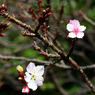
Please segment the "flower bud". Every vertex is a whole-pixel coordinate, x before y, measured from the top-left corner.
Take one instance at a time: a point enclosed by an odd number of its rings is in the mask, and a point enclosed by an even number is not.
[[[30,87],[26,86],[22,88],[22,93],[29,93],[29,88]]]
[[[11,24],[9,23],[7,23],[6,26],[7,27]]]
[[[23,67],[19,65],[16,67],[16,68],[19,73],[22,72],[23,72]]]
[[[21,77],[19,77],[18,80],[22,81],[24,79]]]
[[[3,33],[1,33],[0,36],[1,37],[5,36],[5,34]]]
[[[2,4],[2,8],[6,7],[4,6],[6,5]]]

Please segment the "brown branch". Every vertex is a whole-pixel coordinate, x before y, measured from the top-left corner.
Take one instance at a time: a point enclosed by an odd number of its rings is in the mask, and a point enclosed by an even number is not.
[[[24,57],[20,57],[10,56],[6,56],[0,55],[0,59],[11,60],[20,60],[27,61],[31,62],[29,61],[40,63],[45,64],[49,64],[49,61],[42,61],[34,59]]]
[[[18,60],[29,61],[30,63],[30,61],[42,64],[48,65],[52,65],[57,67],[60,68],[68,70],[71,70],[73,68],[70,66],[57,64],[54,64],[58,62],[62,59],[59,59],[53,62],[49,61],[43,61],[30,58],[22,57],[8,56],[6,56],[0,55],[0,59],[9,60]],[[80,66],[81,69],[86,70],[95,69],[95,65],[89,65],[85,66]]]
[[[61,56],[57,54],[48,54],[48,53],[47,49],[45,53],[40,47],[39,47],[35,41],[34,40],[34,45],[33,45],[35,50],[40,51],[40,54],[50,58],[59,58]]]
[[[57,21],[58,21],[58,17],[56,17],[56,15],[54,13],[53,9],[51,9],[51,14],[54,20]]]
[[[61,5],[61,9],[59,11],[59,16],[57,22],[57,26],[59,27],[61,23],[62,16],[64,12],[64,5]]]
[[[82,12],[82,10],[79,10],[79,12],[85,20],[94,26],[95,26],[95,22],[91,20],[91,19],[87,17],[85,13]]]
[[[64,49],[61,45],[56,39],[55,41],[56,45],[64,52]],[[49,38],[50,36],[53,41],[55,38],[48,30],[47,34],[49,35]]]
[[[72,67],[76,67],[75,68],[83,77],[88,86],[89,86],[94,93],[95,93],[95,88],[88,78],[87,77],[83,70],[79,67],[75,61],[70,58],[68,59],[70,60],[66,60],[72,65],[74,66]]]
[[[27,30],[23,30],[25,31],[21,31],[22,35],[25,36],[35,37],[35,34],[33,33],[31,33]]]
[[[67,55],[67,57],[68,59],[73,51],[75,45],[76,39],[77,38],[73,39],[71,47]]]

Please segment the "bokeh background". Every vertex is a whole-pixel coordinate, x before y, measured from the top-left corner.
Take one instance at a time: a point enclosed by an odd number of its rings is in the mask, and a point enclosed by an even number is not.
[[[86,29],[84,38],[77,41],[73,52],[71,56],[78,64],[80,66],[85,66],[89,65],[93,67],[89,69],[84,70],[90,80],[95,86],[95,71],[94,67],[95,61],[95,14],[95,0],[43,0],[42,3],[44,5],[42,9],[46,9],[47,7],[47,3],[51,4],[51,8],[53,13],[49,18],[48,24],[50,27],[49,31],[59,42],[62,46],[64,49],[65,53],[67,53],[71,45],[72,41],[72,39],[67,39],[68,31],[66,30],[66,26],[70,19],[78,19],[82,25],[85,25],[87,29]],[[36,41],[38,45],[39,46],[44,50],[48,49],[50,53],[54,53],[54,51],[53,51],[41,42],[38,38],[34,37],[35,38],[31,37],[24,36],[20,33],[25,29],[11,22],[11,24],[8,28],[3,31],[7,35],[3,37],[0,37],[0,95],[26,95],[28,94],[21,93],[21,88],[22,90],[23,85],[18,79],[19,75],[15,67],[19,64],[25,69],[31,59],[36,65],[40,64],[42,64],[34,60],[49,61],[53,61],[57,59],[53,58],[48,58],[40,54],[38,51],[34,50],[33,45],[33,41]],[[64,69],[54,66],[46,66],[45,74],[45,78],[43,86],[39,87],[34,93],[31,89],[29,95],[94,95],[88,87],[79,73],[72,69]],[[4,4],[6,5],[8,9],[8,13],[18,19],[34,28],[38,25],[33,20],[31,16],[31,14],[27,13],[27,11],[29,7],[34,8],[36,14],[38,15],[37,10],[39,8],[37,4],[37,0],[0,0],[0,5]],[[61,7],[62,4],[64,7],[64,11],[61,20],[60,19],[61,24],[59,25],[56,19],[57,17],[59,20],[59,11]],[[1,16],[0,17],[0,23],[3,22],[10,22]],[[63,60],[58,64],[64,64]],[[56,43],[52,41],[54,44]],[[23,59],[23,57],[25,58],[27,59]],[[68,65],[67,62],[66,65]],[[52,40],[51,38],[50,41]],[[11,57],[9,58],[6,57]]]

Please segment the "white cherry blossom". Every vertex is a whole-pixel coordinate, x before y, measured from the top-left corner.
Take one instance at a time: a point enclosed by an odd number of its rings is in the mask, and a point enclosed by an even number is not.
[[[26,69],[27,71],[26,70],[24,78],[27,83],[27,86],[34,91],[38,88],[36,87],[43,85],[44,77],[43,79],[44,70],[44,66],[40,65],[39,66],[35,66],[35,64],[31,62],[30,62]]]

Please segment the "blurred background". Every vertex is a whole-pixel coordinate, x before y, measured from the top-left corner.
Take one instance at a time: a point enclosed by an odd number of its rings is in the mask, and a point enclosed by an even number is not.
[[[79,66],[83,66],[84,67],[88,66],[88,68],[84,70],[84,71],[93,84],[94,86],[95,84],[95,71],[94,67],[95,59],[95,21],[95,0],[42,0],[41,6],[41,11],[45,9],[49,6],[51,10],[51,15],[46,23],[46,24],[50,26],[49,32],[54,36],[55,40],[56,40],[60,43],[62,48],[64,48],[64,52],[67,53],[71,45],[72,41],[72,39],[67,39],[68,31],[66,30],[66,26],[70,19],[77,19],[79,20],[81,25],[85,25],[87,29],[86,29],[84,38],[77,41],[73,52],[71,56],[78,64]],[[11,22],[10,26],[6,29],[5,28],[4,33],[7,35],[3,37],[0,37],[0,95],[28,95],[21,92],[23,85],[18,79],[19,75],[16,69],[16,67],[19,63],[26,71],[26,67],[30,61],[34,62],[36,65],[40,64],[44,64],[44,61],[53,61],[57,59],[55,58],[48,58],[40,54],[38,51],[34,50],[33,45],[34,40],[39,45],[44,52],[47,48],[50,54],[55,52],[49,48],[41,42],[38,38],[34,37],[30,37],[24,36],[20,32],[25,30],[21,27]],[[56,66],[46,66],[45,73],[44,78],[45,76],[44,84],[40,87],[34,93],[31,89],[29,95],[81,95],[94,95],[84,81],[80,74],[75,71],[76,70],[65,68],[60,68]],[[38,0],[0,0],[0,7],[3,3],[7,6],[9,15],[10,15],[23,22],[29,25],[33,28],[35,28],[38,24],[37,20],[35,20],[31,14],[27,12],[28,8],[30,7],[35,11],[36,15],[40,15],[39,14],[38,10],[40,9],[37,3]],[[8,23],[9,21],[4,18],[1,15],[0,20],[0,22]],[[50,37],[49,40],[55,44],[57,46],[55,42]],[[63,8],[62,14],[60,16],[60,9]],[[66,64],[62,61],[57,64]],[[66,63],[68,67],[70,65]],[[43,63],[40,62],[42,61]]]

